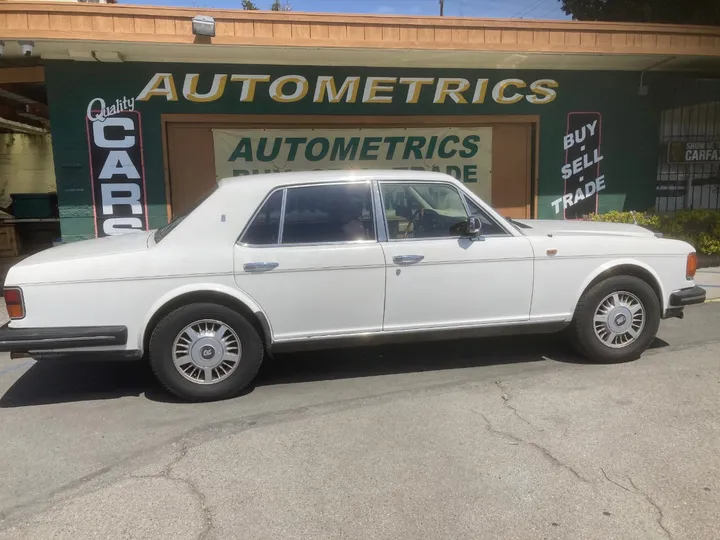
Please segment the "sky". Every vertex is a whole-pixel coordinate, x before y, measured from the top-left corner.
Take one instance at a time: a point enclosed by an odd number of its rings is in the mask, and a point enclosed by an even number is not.
[[[452,16],[495,18],[558,19],[569,19],[561,10],[560,0],[445,0],[445,16]],[[294,12],[383,14],[402,15],[439,15],[439,4],[438,0],[288,0]],[[241,5],[241,0],[120,0],[121,2],[131,4],[177,6],[203,8],[237,9]],[[254,0],[260,9],[268,9],[273,0]]]

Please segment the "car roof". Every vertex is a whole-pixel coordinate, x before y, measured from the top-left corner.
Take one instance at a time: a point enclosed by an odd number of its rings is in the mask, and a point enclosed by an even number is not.
[[[219,181],[219,187],[241,184],[248,187],[248,183],[261,184],[266,188],[270,186],[283,186],[312,183],[319,183],[343,181],[394,180],[400,180],[457,182],[452,176],[438,172],[407,170],[382,169],[378,170],[353,170],[319,171],[286,172],[249,175],[226,178]]]

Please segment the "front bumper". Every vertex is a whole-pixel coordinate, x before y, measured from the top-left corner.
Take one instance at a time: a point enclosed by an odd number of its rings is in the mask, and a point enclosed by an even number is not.
[[[696,286],[694,287],[673,292],[670,296],[670,308],[681,307],[697,304],[704,303],[706,299],[706,290],[700,287]]]
[[[34,328],[10,328],[7,324],[0,329],[0,352],[26,353],[33,351],[43,351],[90,347],[126,345],[127,341],[127,326],[68,327]]]

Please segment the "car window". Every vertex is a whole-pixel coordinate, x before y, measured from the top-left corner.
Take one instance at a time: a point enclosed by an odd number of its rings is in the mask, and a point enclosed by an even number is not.
[[[351,184],[325,185],[289,188],[287,192],[281,244],[296,244],[365,241],[376,240],[370,183]]]
[[[389,239],[457,237],[461,228],[465,226],[468,216],[461,196],[454,187],[444,184],[420,183],[381,183],[381,188]]]
[[[509,236],[509,233],[493,219],[476,203],[467,197],[464,197],[468,206],[471,215],[480,219],[482,226],[481,234],[484,236]]]
[[[254,217],[252,222],[248,227],[243,235],[242,242],[251,245],[258,245],[277,244],[279,237],[279,230],[283,190],[277,190],[266,201]]]

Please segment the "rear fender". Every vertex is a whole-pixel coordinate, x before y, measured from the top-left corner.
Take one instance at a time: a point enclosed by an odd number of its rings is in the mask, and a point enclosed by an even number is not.
[[[243,304],[253,313],[267,325],[267,334],[266,339],[272,341],[273,334],[270,322],[264,311],[254,299],[242,291],[238,289],[215,283],[194,283],[181,286],[168,292],[157,300],[151,307],[145,315],[142,326],[143,332],[137,336],[138,342],[138,350],[144,350],[144,342],[148,327],[155,315],[169,303],[178,298],[184,295],[195,293],[212,293],[225,295]]]

